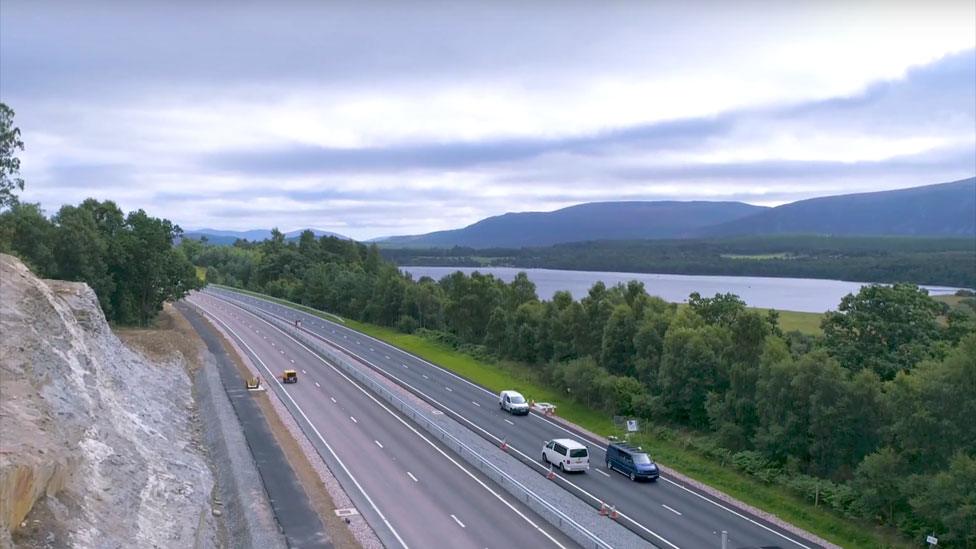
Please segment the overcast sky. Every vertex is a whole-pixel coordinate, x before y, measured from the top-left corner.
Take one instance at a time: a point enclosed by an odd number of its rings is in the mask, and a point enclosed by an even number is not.
[[[40,202],[49,213],[89,196],[114,200],[125,210],[140,208],[189,228],[322,228],[361,239],[458,227],[507,211],[550,210],[582,202],[614,200],[738,200],[767,206],[815,196],[923,185],[972,177],[976,166],[976,2],[585,2],[354,2],[63,2],[4,0],[0,9],[0,99],[13,108],[27,148],[21,155],[26,201]]]

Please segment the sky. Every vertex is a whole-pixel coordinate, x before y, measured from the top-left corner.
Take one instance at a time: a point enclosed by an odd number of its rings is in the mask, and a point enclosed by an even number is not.
[[[27,149],[19,154],[26,186],[20,200],[40,203],[49,214],[89,197],[115,200],[123,210],[141,209],[190,229],[320,228],[360,239],[454,228],[509,211],[546,211],[584,202],[622,200],[732,200],[770,206],[817,196],[910,187],[962,179],[976,175],[976,1],[914,2],[573,2],[549,0],[510,2],[93,1],[79,2],[4,0],[0,7],[0,99],[13,109]]]

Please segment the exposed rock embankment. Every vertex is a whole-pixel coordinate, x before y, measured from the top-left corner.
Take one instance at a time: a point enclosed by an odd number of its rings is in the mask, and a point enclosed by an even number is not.
[[[196,440],[190,380],[179,359],[151,363],[121,343],[108,326],[93,291],[85,284],[37,279],[18,259],[0,253],[0,547],[16,542],[31,546],[130,547],[209,547],[217,542],[210,508],[214,479]]]

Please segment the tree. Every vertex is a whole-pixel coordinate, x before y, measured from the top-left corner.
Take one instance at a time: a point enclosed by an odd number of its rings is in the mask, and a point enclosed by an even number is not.
[[[0,214],[0,251],[18,256],[37,274],[47,277],[55,276],[57,267],[53,247],[53,238],[56,228],[44,215],[39,204],[27,204],[16,201],[8,209]]]
[[[927,360],[908,373],[902,372],[886,387],[885,406],[890,425],[886,431],[889,443],[898,448],[912,468],[919,471],[933,471],[945,466],[956,451],[972,451],[976,446],[976,401],[973,397],[976,392],[976,334],[970,334],[941,361]]]
[[[922,359],[931,355],[931,343],[940,337],[937,319],[944,306],[929,297],[927,291],[910,284],[897,284],[893,286],[881,285],[864,286],[857,294],[849,294],[843,298],[838,311],[826,313],[822,323],[826,348],[847,368],[855,371],[865,368],[872,369],[884,380],[893,379],[898,371],[907,371]]]
[[[514,311],[523,304],[532,301],[537,301],[536,286],[527,276],[525,272],[518,272],[509,286],[509,308]]]
[[[698,314],[709,324],[732,326],[740,315],[746,311],[745,304],[739,297],[731,293],[717,294],[712,298],[702,298],[698,292],[693,292],[689,297],[688,303],[690,308]]]
[[[709,392],[722,389],[727,380],[727,372],[723,371],[719,352],[725,345],[721,332],[716,327],[685,328],[672,326],[665,338],[658,379],[661,401],[674,419],[696,427],[706,427],[707,419],[705,405]]]
[[[858,495],[858,503],[865,515],[879,519],[882,524],[895,524],[896,515],[907,510],[907,501],[903,492],[904,477],[908,467],[893,449],[886,447],[866,457],[857,469],[854,482]]]
[[[102,308],[107,318],[114,318],[112,303],[112,295],[115,290],[115,282],[106,261],[109,257],[109,242],[99,229],[92,211],[88,208],[64,205],[52,219],[57,228],[54,239],[54,251],[58,261],[57,278],[68,280],[87,282],[97,294]]]
[[[918,534],[924,534],[933,531],[938,533],[940,545],[967,547],[976,547],[976,458],[960,452],[953,457],[947,469],[918,483],[918,494],[909,500],[913,513],[925,522],[925,529]]]
[[[16,154],[17,150],[24,150],[24,144],[20,138],[20,129],[13,125],[14,111],[4,103],[0,102],[0,209],[13,205],[16,201],[15,190],[24,190],[24,180],[19,177],[20,161]]]
[[[616,375],[632,376],[636,374],[634,363],[635,354],[634,341],[636,330],[634,314],[630,306],[626,304],[620,304],[615,307],[610,317],[606,322],[602,339],[602,346],[600,358],[600,364],[609,372]]]

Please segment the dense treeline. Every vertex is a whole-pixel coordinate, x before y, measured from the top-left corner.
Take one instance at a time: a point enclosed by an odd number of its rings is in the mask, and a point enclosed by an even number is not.
[[[610,414],[644,418],[646,424],[669,425],[703,434],[700,449],[766,481],[778,483],[844,515],[862,517],[901,529],[917,541],[923,533],[938,532],[941,545],[976,546],[976,361],[976,301],[968,299],[951,309],[912,285],[870,286],[844,299],[837,311],[824,316],[822,338],[780,333],[775,313],[752,312],[735,295],[691,296],[686,308],[650,296],[640,282],[608,288],[599,282],[579,302],[563,291],[548,301],[539,300],[533,283],[522,274],[508,284],[489,275],[456,273],[437,281],[425,277],[416,282],[379,257],[378,248],[308,233],[290,243],[276,230],[271,240],[222,248],[184,240],[185,253],[207,269],[208,280],[262,292],[349,317],[436,339],[471,354],[508,361],[586,405]]]
[[[551,247],[512,249],[412,249],[382,248],[382,256],[400,265],[450,266],[455,267],[503,266],[525,268],[548,268],[574,270],[707,275],[788,277],[817,278],[890,283],[902,282],[976,288],[976,238],[838,237],[814,236],[776,236],[776,237],[692,240],[598,241],[556,245]]]
[[[125,215],[114,202],[89,199],[77,206],[65,205],[49,220],[37,204],[25,204],[14,199],[8,209],[0,213],[0,252],[15,254],[41,277],[86,282],[92,287],[108,320],[115,323],[147,325],[161,309],[164,301],[180,299],[187,291],[200,286],[193,264],[172,243],[181,231],[168,220],[151,217],[140,209]]]

